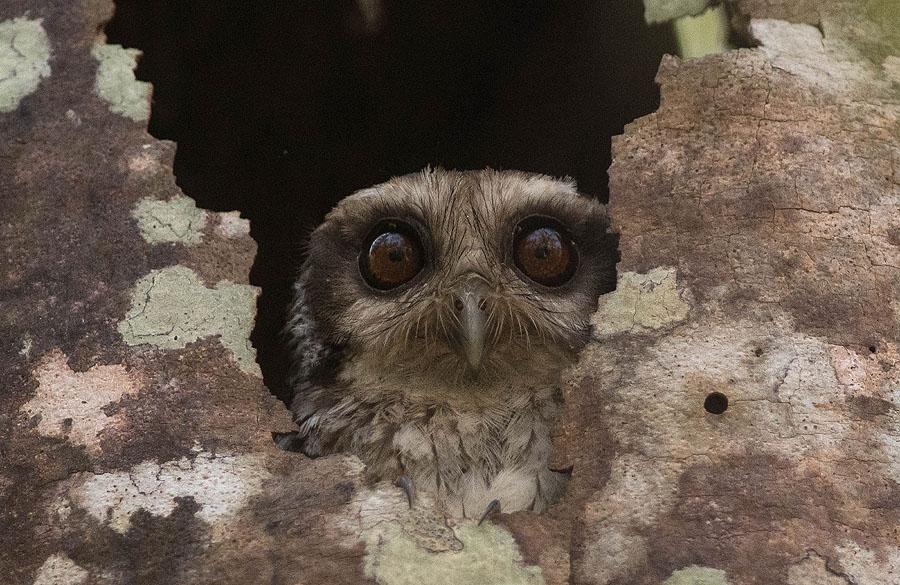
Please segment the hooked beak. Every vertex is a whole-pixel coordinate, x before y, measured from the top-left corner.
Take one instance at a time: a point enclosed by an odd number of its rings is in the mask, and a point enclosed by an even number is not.
[[[475,371],[479,368],[484,354],[487,316],[485,301],[489,288],[486,282],[479,277],[472,277],[465,282],[455,295],[454,304],[458,319],[459,335],[462,350],[470,367]]]

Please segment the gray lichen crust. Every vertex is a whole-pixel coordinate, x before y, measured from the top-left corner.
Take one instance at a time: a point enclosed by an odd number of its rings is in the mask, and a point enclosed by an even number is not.
[[[0,22],[0,113],[10,112],[16,109],[22,99],[36,90],[41,80],[51,75],[49,62],[51,54],[49,39],[40,19],[30,19],[26,17],[20,17]]]
[[[118,45],[96,44],[91,51],[98,64],[95,85],[96,94],[107,102],[111,111],[129,118],[137,122],[148,121],[150,112],[150,83],[135,80],[134,71],[140,51],[133,49],[126,49]]]
[[[160,200],[152,198],[141,199],[133,209],[132,215],[136,220],[145,240],[151,243],[182,243],[188,245],[193,245],[198,243],[202,240],[203,230],[206,224],[206,213],[197,207],[193,200],[184,196],[176,196],[169,200]]]
[[[175,349],[209,336],[217,336],[221,343],[230,351],[239,367],[247,373],[260,375],[253,348],[249,340],[258,288],[221,281],[213,288],[206,287],[191,269],[181,266],[175,266],[152,271],[136,283],[133,291],[131,308],[119,326],[119,331],[128,345],[148,344],[163,349]]]

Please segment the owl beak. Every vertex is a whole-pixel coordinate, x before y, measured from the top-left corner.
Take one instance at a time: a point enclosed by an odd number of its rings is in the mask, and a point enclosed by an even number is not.
[[[459,326],[459,334],[463,352],[470,367],[474,370],[479,369],[484,353],[487,315],[485,301],[489,289],[486,282],[479,278],[472,278],[467,281],[456,295],[455,302]]]

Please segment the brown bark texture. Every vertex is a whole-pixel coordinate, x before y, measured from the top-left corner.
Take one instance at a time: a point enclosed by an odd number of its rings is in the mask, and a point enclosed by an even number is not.
[[[516,513],[479,526],[407,508],[402,491],[388,484],[366,485],[358,459],[338,455],[313,460],[275,448],[270,432],[292,429],[287,411],[264,387],[249,340],[257,291],[246,283],[255,248],[245,219],[198,209],[176,186],[171,170],[175,146],[146,134],[150,88],[133,79],[134,53],[105,43],[101,31],[113,9],[109,0],[66,2],[9,0],[0,5],[0,551],[0,582],[17,584],[252,583],[806,584],[896,585],[900,578],[900,9],[894,1],[730,1],[733,25],[757,45],[692,61],[665,57],[658,72],[661,108],[629,125],[614,141],[610,212],[621,239],[618,288],[599,300],[593,340],[564,381],[566,409],[555,438],[557,464],[574,468],[566,497],[546,514]]]

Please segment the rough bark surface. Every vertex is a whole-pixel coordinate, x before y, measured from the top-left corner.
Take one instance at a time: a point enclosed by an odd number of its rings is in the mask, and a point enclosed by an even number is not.
[[[630,125],[614,144],[610,208],[623,248],[618,289],[600,301],[594,340],[566,381],[567,412],[556,439],[559,465],[575,465],[568,495],[547,514],[517,513],[481,527],[408,511],[398,488],[362,484],[360,462],[347,456],[312,460],[276,449],[269,432],[291,429],[286,410],[264,388],[248,340],[257,292],[245,283],[255,249],[244,219],[200,210],[176,188],[171,170],[174,147],[145,133],[150,88],[133,79],[134,53],[106,45],[98,32],[112,13],[109,1],[80,2],[9,1],[0,6],[0,336],[0,581],[12,583],[441,583],[894,584],[900,581],[900,111],[900,57],[896,3],[735,1],[735,20],[760,46],[684,62],[668,57],[660,66],[661,108]],[[711,415],[703,403],[714,391],[728,397],[727,411]]]
[[[105,43],[98,32],[112,13],[111,2],[11,2],[0,3],[0,101],[9,106],[0,115],[0,424],[0,583],[357,583],[362,580],[361,545],[334,548],[349,533],[324,520],[353,500],[360,466],[342,459],[298,463],[298,456],[275,449],[270,432],[291,429],[286,410],[263,386],[249,341],[257,291],[245,283],[256,250],[246,223],[235,214],[199,211],[176,187],[172,171],[175,144],[155,140],[146,133],[150,88],[133,80],[134,53]]]
[[[597,340],[583,356],[567,392],[568,414],[559,447],[576,467],[568,498],[575,509],[572,576],[577,583],[900,583],[900,174],[900,78],[897,74],[900,6],[874,2],[821,2],[803,15],[801,3],[740,1],[736,11],[759,46],[686,62],[667,57],[659,67],[660,111],[635,121],[614,142],[610,212],[622,237],[619,289],[602,300],[596,318]],[[728,397],[728,410],[718,415],[705,412],[704,401],[714,391]]]

